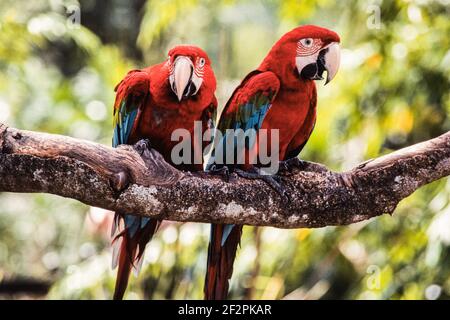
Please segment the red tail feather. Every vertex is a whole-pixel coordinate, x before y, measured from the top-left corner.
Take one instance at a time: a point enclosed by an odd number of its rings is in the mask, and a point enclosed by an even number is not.
[[[120,300],[122,299],[128,284],[129,277],[132,266],[131,257],[134,256],[134,253],[129,254],[127,249],[128,237],[125,233],[121,236],[122,238],[122,242],[120,246],[120,250],[118,260],[119,258],[118,265],[118,270],[117,274],[114,294],[113,299],[116,300]]]
[[[227,297],[229,286],[229,279],[231,278],[233,270],[233,265],[238,245],[239,245],[243,226],[235,225],[232,230],[223,246],[221,245],[224,225],[212,225],[211,239],[209,245],[208,252],[207,271],[205,279],[204,295],[206,300],[225,300]]]
[[[125,229],[116,236],[113,240],[113,242],[117,241],[121,241],[118,256],[118,269],[114,294],[113,299],[116,300],[121,300],[126,290],[131,270],[139,267],[139,261],[143,256],[146,244],[150,241],[153,235],[156,231],[161,221],[152,219],[146,224],[144,228],[137,230],[133,237],[130,237],[127,229]]]

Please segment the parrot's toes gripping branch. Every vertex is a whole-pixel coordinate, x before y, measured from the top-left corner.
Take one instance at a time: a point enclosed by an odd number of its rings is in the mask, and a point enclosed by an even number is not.
[[[252,171],[246,171],[239,169],[235,169],[234,172],[239,176],[243,178],[250,179],[258,179],[263,181],[269,185],[273,189],[282,197],[283,202],[287,203],[290,202],[290,198],[287,192],[284,188],[281,183],[281,177],[277,175],[269,175],[261,174],[255,167]]]
[[[150,140],[146,139],[142,139],[133,145],[133,147],[141,156],[143,155],[145,151],[151,149],[151,144]]]
[[[311,172],[325,172],[329,171],[326,166],[322,165],[322,164],[306,161],[304,161],[296,157],[287,160],[281,161],[279,163],[279,173],[283,175],[288,175],[294,172],[295,170]]]
[[[283,174],[290,173],[295,169],[303,170],[307,167],[308,163],[299,159],[300,158],[295,157],[284,161],[280,161],[279,164],[279,173]]]
[[[213,175],[218,175],[222,176],[225,181],[228,182],[229,182],[230,178],[230,169],[226,166],[219,166],[213,165],[208,172]]]

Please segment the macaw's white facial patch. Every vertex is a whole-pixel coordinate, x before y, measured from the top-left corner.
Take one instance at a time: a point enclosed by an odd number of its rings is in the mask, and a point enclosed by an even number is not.
[[[203,82],[204,67],[206,60],[203,58],[197,58],[194,64],[190,57],[184,56],[177,56],[172,64],[168,60],[169,74],[169,80],[172,90],[176,95],[180,102],[183,98],[188,98],[196,94],[199,90]]]
[[[297,49],[297,54],[295,60],[296,67],[299,75],[306,79],[313,80],[323,80],[322,75],[324,71],[327,71],[327,78],[325,84],[331,81],[335,76],[339,68],[340,62],[340,48],[338,43],[334,42],[322,47],[322,40],[308,38],[306,39],[302,39],[298,42]]]

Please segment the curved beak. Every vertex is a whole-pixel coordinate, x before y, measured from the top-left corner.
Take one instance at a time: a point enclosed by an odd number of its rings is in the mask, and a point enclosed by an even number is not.
[[[325,85],[331,81],[334,78],[338,71],[340,64],[340,47],[338,43],[334,42],[329,45],[328,44],[327,50],[328,49],[324,56],[325,64],[324,66],[327,72],[327,78],[325,84]]]
[[[296,63],[297,69],[301,77],[305,79],[314,80],[323,80],[323,72],[327,71],[327,77],[325,83],[325,85],[331,81],[336,75],[338,71],[340,63],[340,47],[338,42],[332,42],[324,47],[316,53],[309,56],[296,57]]]
[[[183,96],[188,96],[190,92],[185,92],[189,86],[191,82],[192,78],[193,70],[194,67],[191,59],[185,56],[178,56],[174,63],[174,67],[173,71],[169,77],[170,82],[172,90],[178,98],[178,102],[182,100]]]

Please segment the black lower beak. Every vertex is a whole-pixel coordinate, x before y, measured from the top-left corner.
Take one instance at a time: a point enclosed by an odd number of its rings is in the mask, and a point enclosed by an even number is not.
[[[183,97],[188,98],[192,96],[196,90],[196,88],[192,80],[190,80],[183,93]]]
[[[323,80],[323,74],[326,69],[325,66],[325,54],[327,53],[328,49],[326,48],[320,51],[316,62],[314,63],[309,64],[304,67],[301,73],[301,77],[308,80]]]

